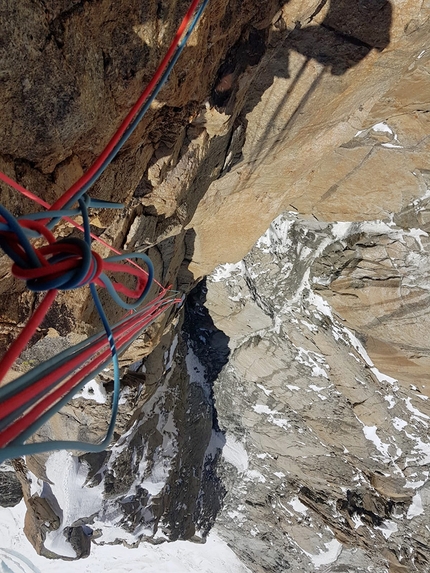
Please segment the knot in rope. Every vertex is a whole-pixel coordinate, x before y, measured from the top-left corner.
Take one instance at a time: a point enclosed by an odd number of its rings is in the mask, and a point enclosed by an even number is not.
[[[119,306],[128,310],[136,309],[146,296],[152,284],[154,275],[152,263],[144,253],[135,253],[131,255],[120,255],[102,259],[100,255],[91,249],[91,241],[88,208],[94,204],[116,208],[117,204],[93,201],[86,195],[78,199],[79,210],[48,211],[44,213],[36,213],[16,218],[0,204],[0,246],[13,261],[12,275],[25,281],[29,290],[37,292],[55,290],[69,290],[93,283],[107,289],[110,295]],[[70,214],[82,216],[84,225],[84,239],[69,237],[57,240],[45,222],[51,218],[62,217],[66,211]],[[133,290],[119,282],[110,280],[105,271],[123,273],[134,276],[137,282],[136,286]],[[131,258],[141,259],[145,264],[147,271],[138,266],[133,267],[122,263]],[[29,237],[34,237],[39,241],[43,238],[49,244],[40,246],[29,241]],[[134,303],[128,303],[121,299],[118,293],[134,299]]]
[[[103,260],[96,252],[92,251],[88,241],[77,238],[65,238],[58,240],[47,227],[37,220],[38,213],[24,217],[16,218],[7,211],[4,207],[0,205],[0,211],[3,221],[0,227],[0,245],[5,252],[13,260],[12,271],[13,276],[26,281],[29,290],[39,292],[55,289],[70,290],[89,283],[97,279],[103,271]],[[28,235],[45,238],[49,245],[37,246],[30,242]]]
[[[30,264],[22,266],[15,262],[12,267],[12,274],[17,278],[25,280],[29,290],[39,292],[53,289],[64,290],[71,290],[95,281],[103,271],[103,260],[97,253],[91,250],[89,246],[84,240],[77,238],[65,238],[37,249],[36,254],[42,265],[35,267]]]
[[[34,291],[47,291],[24,328],[0,361],[0,382],[4,377],[46,316],[59,290],[68,290],[88,284],[96,308],[104,328],[104,334],[96,335],[66,350],[0,388],[0,462],[26,454],[66,448],[96,452],[105,450],[113,436],[120,395],[120,370],[118,354],[128,348],[149,325],[174,304],[182,302],[169,287],[165,288],[154,279],[154,269],[150,260],[145,253],[122,254],[99,238],[92,236],[119,255],[103,259],[91,249],[91,236],[88,208],[122,208],[120,204],[91,199],[85,193],[99,178],[135,130],[169,76],[209,0],[192,0],[165,56],[145,89],[101,154],[87,172],[52,205],[33,194],[0,171],[0,180],[41,205],[48,210],[16,218],[0,204],[0,248],[12,259],[14,276],[26,281],[28,288]],[[67,403],[71,397],[112,360],[114,371],[114,392],[112,400],[112,415],[105,438],[98,444],[59,441],[25,444],[29,437]],[[96,286],[104,286],[118,306],[133,311],[111,328],[98,295]],[[62,218],[84,232],[84,240],[70,237],[57,240],[50,232]],[[155,281],[162,290],[145,309],[138,309]],[[118,280],[111,280],[106,273],[133,276],[136,287],[132,288]],[[136,301],[131,304],[122,300],[119,293]],[[81,214],[83,222],[82,226],[72,218]],[[130,259],[137,259],[145,265],[145,269]],[[79,208],[73,208],[77,201]]]

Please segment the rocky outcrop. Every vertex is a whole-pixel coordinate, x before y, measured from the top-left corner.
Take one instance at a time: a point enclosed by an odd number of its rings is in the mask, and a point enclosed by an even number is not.
[[[124,213],[108,211],[93,214],[92,223],[98,234],[117,247],[146,250],[155,263],[157,279],[186,291],[195,280],[222,262],[240,259],[279,212],[291,205],[300,212],[332,220],[370,219],[401,210],[413,198],[421,197],[428,158],[427,141],[426,39],[429,13],[414,3],[379,0],[370,13],[364,0],[350,4],[339,0],[327,2],[211,2],[168,83],[125,148],[91,191],[93,197],[125,202]],[[54,201],[93,162],[153,71],[185,7],[175,2],[157,10],[153,3],[141,4],[130,2],[113,10],[109,2],[69,2],[61,4],[37,3],[31,11],[19,2],[13,10],[4,5],[5,41],[2,64],[2,122],[4,135],[0,149],[1,169],[47,201]],[[41,328],[40,337],[52,326],[64,337],[72,330],[86,333],[98,320],[86,290],[60,295]],[[3,346],[8,343],[32,311],[36,299],[7,273],[8,263],[2,260]],[[29,211],[30,205],[2,183],[2,202],[17,214]],[[385,119],[390,130],[375,131],[369,127]],[[357,189],[366,189],[365,210],[361,197],[356,201]],[[107,311],[112,320],[117,315],[108,305]],[[8,304],[17,297],[21,304]],[[67,226],[57,232],[70,233]]]
[[[2,71],[1,120],[3,135],[0,150],[0,169],[52,204],[94,161],[151,77],[187,7],[187,2],[160,5],[131,1],[114,9],[109,1],[81,2],[70,0],[60,4],[37,2],[30,11],[24,2],[3,6],[1,16],[5,24],[1,66]],[[147,250],[155,264],[157,279],[186,290],[192,280],[185,267],[192,253],[192,245],[184,246],[185,226],[209,185],[220,173],[223,155],[229,140],[228,129],[223,137],[212,136],[216,146],[209,145],[211,135],[197,119],[216,82],[219,69],[231,46],[246,44],[253,30],[266,29],[279,7],[278,0],[267,2],[212,2],[170,77],[169,82],[119,156],[91,191],[91,196],[126,203],[124,212],[104,211],[93,215],[91,221],[95,231],[115,247]],[[99,324],[88,293],[82,290],[58,297],[42,326],[42,336],[50,326],[64,336],[74,329],[86,333],[89,325]],[[3,326],[3,348],[15,335],[17,326],[26,321],[36,301],[35,297],[25,292],[25,286],[9,277],[7,260],[3,258],[1,282]],[[31,205],[2,183],[2,203],[16,214],[29,212]],[[58,234],[67,235],[71,230],[66,226],[57,230]],[[115,309],[107,307],[109,318],[115,318]],[[21,304],[9,304],[18,297]]]
[[[395,235],[408,255],[410,276],[425,280],[426,269],[413,254],[418,247],[408,231],[375,223],[329,225],[301,220],[291,213],[278,218],[241,263],[220,267],[208,283],[207,305],[215,324],[229,337],[230,358],[215,384],[215,395],[220,427],[225,433],[223,476],[227,491],[224,509],[217,521],[217,529],[253,571],[324,571],[327,564],[330,571],[411,571],[427,571],[430,558],[426,517],[429,507],[428,466],[430,447],[427,434],[430,413],[425,377],[408,378],[400,368],[395,379],[377,369],[364,348],[365,329],[351,330],[348,318],[330,307],[320,293],[336,302],[337,286],[348,271],[359,273],[364,260],[345,265],[359,243],[382,251]],[[386,265],[372,266],[373,280],[388,281]],[[405,321],[410,324],[407,308],[415,308],[414,297],[402,299]],[[386,328],[394,345],[398,339],[390,328],[397,323],[387,316]],[[362,304],[360,316],[371,318],[374,310]],[[353,313],[363,299],[353,297]],[[353,282],[359,294],[367,287]],[[419,344],[421,339],[418,328],[413,342]],[[391,300],[382,294],[380,305]]]
[[[22,488],[20,483],[15,474],[11,466],[0,473],[0,506],[5,507],[13,507],[18,504],[21,500],[23,496]]]
[[[401,211],[413,199],[422,197],[426,188],[424,181],[428,168],[428,98],[427,87],[428,53],[426,40],[429,12],[413,3],[379,2],[371,5],[382,15],[379,19],[371,18],[367,2],[336,2],[308,4],[291,2],[285,5],[270,31],[267,50],[260,63],[256,76],[245,75],[239,79],[235,101],[241,97],[245,99],[240,125],[246,125],[245,142],[241,150],[240,161],[212,185],[199,205],[190,225],[196,233],[195,251],[191,267],[197,275],[211,272],[214,263],[235,262],[245,255],[257,237],[265,231],[272,219],[286,208],[323,220],[367,220],[387,217],[389,213]],[[404,61],[399,52],[411,54]]]
[[[40,495],[42,489],[35,476],[30,473],[23,459],[18,459],[13,461],[13,466],[18,480],[22,489],[22,494],[27,510],[23,527],[24,532],[27,538],[34,547],[36,552],[48,558],[56,558],[55,554],[47,549],[44,545],[47,533],[54,530],[58,530],[60,523],[59,515],[62,511],[58,504],[54,509],[48,498]]]
[[[93,211],[92,230],[117,248],[147,252],[155,264],[156,279],[186,294],[220,263],[240,261],[279,213],[286,211],[241,263],[220,270],[191,294],[186,311],[166,313],[122,358],[124,378],[117,432],[111,449],[100,455],[39,456],[26,461],[41,491],[33,494],[24,468],[21,476],[28,512],[26,531],[39,552],[71,559],[88,556],[90,543],[154,543],[181,538],[203,541],[218,516],[218,529],[253,571],[313,570],[426,571],[429,558],[424,516],[428,506],[428,367],[429,363],[427,298],[429,150],[428,127],[429,8],[408,0],[346,1],[212,0],[165,87],[132,138],[90,192],[94,198],[125,202],[124,211]],[[184,2],[128,2],[113,6],[108,0],[18,3],[0,6],[3,22],[0,169],[51,204],[89,167],[147,83],[188,5]],[[87,290],[61,293],[17,367],[20,372],[101,327]],[[110,404],[111,372],[106,372],[39,431],[38,439],[69,438],[95,441],[105,434]],[[6,347],[23,326],[40,299],[10,276],[8,260],[0,259],[1,349]],[[59,484],[73,483],[88,504],[85,509],[69,507],[62,517],[52,507],[65,499]],[[29,212],[34,207],[2,183],[2,203],[17,215]],[[118,320],[118,311],[105,297],[103,301],[110,321]],[[55,230],[60,237],[72,233],[66,223]]]
[[[316,272],[321,271],[322,284],[319,291],[348,323],[359,332],[368,351],[377,365],[387,374],[399,379],[404,386],[416,385],[424,396],[429,396],[428,374],[430,363],[429,349],[426,341],[429,333],[428,288],[428,226],[420,221],[427,211],[427,199],[422,202],[417,201],[407,210],[396,215],[395,220],[399,223],[405,223],[405,228],[400,231],[394,223],[389,226],[380,225],[372,232],[363,234],[359,225],[350,225],[344,241],[335,246]],[[326,274],[330,260],[337,259],[330,278]]]

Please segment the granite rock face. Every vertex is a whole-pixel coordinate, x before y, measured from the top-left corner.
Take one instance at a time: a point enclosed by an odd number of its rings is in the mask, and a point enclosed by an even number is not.
[[[240,263],[221,266],[192,292],[185,308],[185,316],[144,361],[136,363],[127,375],[120,402],[140,404],[131,419],[121,410],[122,434],[104,456],[55,454],[45,462],[45,478],[32,463],[30,477],[42,486],[36,507],[60,496],[59,483],[79,484],[82,499],[97,498],[90,513],[82,514],[75,508],[34,545],[48,556],[52,541],[78,527],[91,531],[93,543],[159,543],[180,538],[202,543],[213,527],[252,572],[297,571],[395,573],[405,571],[427,572],[430,560],[427,518],[430,503],[428,427],[430,416],[426,378],[400,370],[390,376],[368,355],[366,331],[357,327],[335,307],[339,281],[351,268],[358,274],[370,257],[362,249],[384,249],[398,241],[403,247],[401,260],[409,260],[409,275],[418,285],[428,270],[414,254],[427,252],[426,235],[379,221],[328,224],[301,218],[291,211],[279,216]],[[73,555],[67,542],[56,554],[67,559],[87,554],[75,541]],[[380,264],[373,268],[373,281],[390,281],[392,271]],[[410,323],[407,306],[416,304],[413,297],[404,299],[406,325]],[[414,341],[424,355],[420,328],[416,329]],[[396,330],[392,330],[390,344],[396,345]],[[392,316],[387,316],[387,329],[393,326]]]
[[[0,98],[1,118],[0,170],[50,203],[59,198],[96,159],[142,92],[165,53],[179,23],[189,5],[188,1],[162,3],[129,1],[113,6],[110,1],[70,1],[60,3],[37,1],[30,8],[25,1],[2,4],[0,16],[3,23],[0,58],[2,88]],[[147,251],[155,263],[157,279],[186,291],[193,279],[187,268],[192,251],[191,237],[187,248],[185,226],[209,185],[220,173],[225,150],[230,138],[228,128],[223,137],[211,136],[199,119],[218,80],[219,70],[230,48],[249,45],[249,35],[261,38],[257,61],[265,47],[264,33],[280,6],[278,0],[236,2],[212,1],[164,88],[133,135],[108,169],[91,190],[91,196],[124,203],[125,210],[93,212],[91,222],[95,233],[114,247]],[[51,327],[64,337],[72,330],[85,333],[99,323],[88,290],[59,295],[42,325],[41,336]],[[10,277],[8,259],[2,257],[0,282],[3,348],[11,341],[31,313],[37,297],[26,292],[24,284]],[[30,202],[2,183],[2,204],[18,215],[34,210]],[[61,236],[69,235],[72,230],[66,223],[55,231]],[[110,319],[116,318],[114,305],[106,310]],[[250,55],[243,65],[256,69]],[[107,248],[100,247],[101,255],[107,255]],[[211,138],[216,140],[214,147],[208,145]]]
[[[244,96],[245,102],[239,118],[246,131],[241,155],[232,148],[228,173],[213,183],[200,204],[190,225],[196,232],[194,260],[191,267],[196,274],[210,272],[214,263],[234,262],[242,258],[256,239],[255,232],[264,233],[273,218],[283,210],[292,210],[327,221],[348,221],[380,219],[402,210],[414,199],[421,198],[425,193],[428,170],[428,42],[426,38],[429,13],[426,9],[410,3],[322,2],[308,11],[305,3],[290,2],[284,6],[280,18],[273,25],[269,35],[268,48],[260,63],[256,77],[243,76],[239,81],[234,102]],[[380,11],[381,19],[369,18],[371,9]],[[402,61],[398,49],[403,54],[410,53],[410,59]],[[379,34],[379,43],[373,39]]]
[[[188,292],[195,279],[211,272],[217,264],[241,259],[278,213],[291,208],[323,220],[369,220],[400,211],[413,200],[423,196],[428,169],[428,42],[429,9],[414,2],[379,0],[304,2],[272,0],[262,2],[213,0],[166,84],[128,144],[90,191],[93,197],[126,203],[123,213],[109,210],[92,214],[91,222],[98,235],[118,248],[145,250],[155,262],[157,280]],[[109,1],[36,2],[30,10],[24,1],[1,6],[4,25],[1,53],[1,117],[0,169],[45,200],[52,203],[92,164],[153,73],[188,3],[183,1],[158,5],[129,1],[113,8]],[[53,327],[64,337],[72,330],[85,334],[99,323],[87,290],[59,295],[42,325],[39,337]],[[3,348],[11,341],[30,314],[38,299],[9,275],[7,259],[2,259],[0,280]],[[33,209],[29,202],[2,183],[2,203],[18,215]],[[57,230],[60,236],[72,232],[66,224]],[[112,320],[118,317],[107,302],[107,313]],[[169,318],[159,325],[162,332]]]
[[[396,238],[404,247],[403,255],[415,260],[416,266],[409,265],[410,275],[425,280],[427,269],[413,253],[427,247],[409,241],[410,231],[376,222],[331,225],[302,220],[291,213],[279,216],[241,263],[219,267],[208,283],[207,306],[216,326],[229,337],[230,359],[215,383],[215,398],[220,428],[225,432],[223,463],[227,497],[216,527],[253,571],[427,571],[429,564],[429,535],[425,524],[429,509],[428,469],[430,446],[428,439],[429,404],[426,377],[391,366],[390,375],[376,366],[365,350],[366,328],[351,327],[347,312],[345,318],[336,305],[337,284],[353,265],[357,274],[364,265],[361,244],[382,249]],[[395,323],[388,314],[386,328],[391,345],[401,344],[399,332],[390,329]],[[372,280],[389,281],[387,267],[374,265]],[[425,357],[430,350],[422,347],[421,328],[417,323],[412,340]],[[398,315],[409,325],[408,299],[402,301],[405,312]],[[372,317],[374,311],[362,305],[360,317]],[[344,264],[355,256],[357,265]],[[393,297],[381,297],[395,305]]]
[[[21,485],[14,472],[13,468],[9,467],[0,473],[0,505],[3,507],[13,507],[18,504],[21,500],[23,496]]]
[[[305,0],[212,0],[167,83],[132,137],[90,192],[93,197],[126,203],[123,211],[94,211],[91,215],[92,230],[115,247],[146,252],[154,262],[156,278],[189,296],[185,309],[164,314],[121,359],[124,377],[117,431],[111,449],[100,456],[60,454],[31,457],[16,467],[28,512],[25,531],[39,553],[71,559],[88,556],[90,543],[155,543],[182,538],[202,542],[214,524],[246,564],[254,572],[303,571],[427,571],[430,541],[424,520],[430,501],[428,485],[429,361],[428,278],[429,124],[429,6],[406,0]],[[140,2],[46,1],[3,3],[0,14],[4,26],[0,43],[0,169],[51,204],[94,162],[151,77],[189,2]],[[101,327],[87,289],[61,293],[17,366],[21,372]],[[104,436],[110,409],[112,372],[105,372],[38,433],[37,439],[75,439],[95,441]],[[2,352],[24,325],[40,299],[11,276],[8,259],[0,258],[0,348]],[[35,209],[29,202],[0,182],[2,203],[17,216]],[[65,501],[60,483],[73,483],[87,504],[84,512]],[[118,320],[118,309],[103,296],[108,319]],[[225,262],[231,263],[197,286],[197,282]],[[60,237],[72,233],[65,223],[55,230]]]

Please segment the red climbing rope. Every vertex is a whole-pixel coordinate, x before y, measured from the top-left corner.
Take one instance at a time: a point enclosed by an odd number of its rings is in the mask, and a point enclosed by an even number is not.
[[[64,396],[80,382],[85,376],[94,371],[109,358],[111,353],[108,343],[104,340],[97,343],[44,377],[39,381],[11,398],[2,402],[0,421],[22,405],[31,401],[56,382],[62,375],[77,371],[66,382],[48,394],[44,394],[41,400],[31,404],[31,410],[0,433],[0,447],[3,447],[16,438],[54,404]],[[164,312],[165,308],[161,305],[152,306],[143,313],[132,315],[128,321],[119,328],[113,330],[118,350],[121,351],[134,336]]]
[[[93,451],[103,448],[112,435],[119,395],[119,381],[118,352],[122,351],[150,324],[168,308],[181,301],[177,297],[164,298],[169,289],[154,281],[161,288],[158,296],[144,309],[129,316],[110,329],[94,285],[105,287],[119,304],[125,308],[136,308],[148,291],[153,278],[152,264],[143,253],[134,253],[131,257],[144,259],[148,270],[144,269],[100,238],[91,233],[87,208],[91,206],[91,201],[85,194],[122,147],[161,88],[182,51],[191,32],[199,20],[208,0],[193,0],[167,52],[148,85],[95,162],[79,180],[51,205],[0,171],[0,180],[46,209],[46,218],[39,214],[29,215],[16,219],[0,204],[0,246],[13,260],[12,272],[15,277],[27,281],[28,287],[35,291],[47,291],[42,301],[18,337],[11,345],[0,364],[0,382],[27,344],[46,315],[59,289],[66,290],[89,284],[94,300],[107,334],[107,338],[96,337],[89,346],[76,353],[70,352],[69,359],[57,364],[53,370],[46,373],[44,368],[39,366],[34,369],[37,373],[33,378],[26,375],[0,389],[1,413],[0,447],[4,447],[29,431],[39,419],[43,419],[66,399],[71,391],[101,369],[111,355],[114,363],[115,379],[113,413],[106,439],[98,446],[86,444]],[[85,233],[85,240],[68,238],[57,241],[48,226],[52,227],[61,217]],[[135,277],[136,285],[132,289],[119,282],[112,282],[103,271],[126,273]],[[91,249],[91,237],[119,255],[104,260]],[[77,211],[70,208],[77,200],[84,222],[82,227],[68,215]],[[29,240],[31,233],[46,240],[47,244],[35,248]],[[127,303],[118,297],[118,293],[138,300],[133,304]],[[106,203],[97,202],[96,207],[109,207]],[[131,266],[122,265],[121,260],[126,260]],[[16,453],[17,446],[8,449]],[[64,446],[65,442],[58,442],[57,446]],[[33,446],[21,446],[28,449]],[[2,460],[6,455],[0,454]]]
[[[21,353],[28,343],[45,317],[55,299],[58,291],[56,290],[50,290],[45,296],[43,300],[39,305],[17,338],[13,341],[8,350],[0,362],[0,381],[3,379],[14,363],[16,359]]]
[[[103,151],[88,171],[73,185],[53,204],[52,209],[58,209],[64,206],[97,172],[106,160],[121,138],[144,103],[149,97],[160,80],[174,53],[201,0],[193,0],[178,29],[162,61],[158,67],[149,83],[141,95]]]

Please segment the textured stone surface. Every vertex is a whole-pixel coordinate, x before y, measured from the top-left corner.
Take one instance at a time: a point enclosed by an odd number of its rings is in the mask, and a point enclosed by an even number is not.
[[[91,165],[140,94],[161,59],[188,4],[184,1],[158,5],[132,1],[113,7],[109,1],[98,0],[93,2],[35,3],[31,10],[24,2],[2,4],[1,17],[5,24],[0,55],[2,89],[0,97],[2,135],[0,146],[0,169],[47,201],[52,203]],[[91,221],[101,237],[117,247],[149,249],[149,255],[155,260],[157,279],[187,289],[193,279],[189,272],[179,273],[184,258],[186,267],[191,254],[184,249],[184,228],[211,181],[218,176],[229,137],[216,141],[209,158],[208,134],[204,128],[193,123],[209,98],[223,60],[231,46],[246,44],[249,33],[257,27],[267,28],[278,7],[278,2],[227,2],[216,0],[211,3],[165,87],[128,143],[91,191],[91,196],[127,203],[124,212],[106,211],[93,214]],[[100,326],[87,291],[82,289],[73,293],[60,294],[41,327],[39,338],[51,326],[64,336],[72,330],[87,333],[90,325]],[[16,334],[32,311],[36,297],[27,293],[23,284],[9,277],[7,260],[2,258],[0,282],[3,348]],[[16,214],[22,214],[33,208],[28,201],[2,183],[2,203]],[[70,227],[63,225],[57,232],[63,235],[70,233]],[[108,304],[107,312],[110,319],[118,318]],[[20,304],[9,304],[18,297]],[[233,19],[240,25],[229,26]]]
[[[280,211],[295,211],[309,220],[293,218],[250,254],[226,282],[210,280],[208,303],[216,324],[202,307],[206,290],[194,291],[183,330],[177,312],[167,313],[122,358],[122,365],[135,364],[125,377],[115,443],[109,453],[73,459],[87,476],[85,487],[101,488],[94,537],[104,542],[103,528],[110,518],[123,531],[117,541],[132,545],[142,540],[204,538],[216,519],[227,491],[218,529],[253,571],[349,571],[427,571],[429,537],[419,503],[428,512],[428,374],[429,358],[428,288],[429,90],[429,5],[405,0],[344,1],[212,0],[169,80],[136,132],[90,193],[95,197],[126,203],[123,212],[101,211],[90,214],[94,231],[117,248],[146,251],[154,262],[157,279],[186,293],[219,263],[239,261]],[[189,2],[167,2],[46,1],[2,3],[0,17],[4,25],[0,48],[0,169],[51,203],[91,165],[149,80]],[[55,348],[62,348],[101,326],[87,289],[60,294],[17,368],[23,372]],[[109,414],[111,372],[97,380],[107,393],[104,404],[78,397],[39,432],[38,440],[59,438],[97,440],[104,435]],[[61,523],[45,498],[31,495],[29,479],[50,485],[45,466],[47,455],[27,460],[34,478],[17,466],[28,510],[25,530],[38,551],[53,557],[44,547],[45,535],[55,527],[68,528],[74,540],[83,540],[81,557],[89,551],[79,523]],[[41,298],[11,277],[7,257],[0,258],[0,351],[17,335]],[[2,203],[18,216],[34,207],[1,183]],[[331,226],[321,221],[363,221],[384,218],[385,224]],[[121,312],[102,294],[109,321],[117,320]],[[57,235],[69,235],[71,228],[62,223]],[[340,553],[335,564],[328,561],[330,550]]]
[[[428,284],[429,286],[428,239],[425,227],[416,226],[401,233],[394,227],[384,235],[382,231],[363,236],[360,232],[355,233],[352,226],[352,233],[344,244],[335,247],[328,257],[336,260],[328,291],[323,286],[321,292],[345,320],[360,333],[372,358],[384,373],[400,379],[404,385],[415,384],[423,395],[429,396],[428,374],[430,363],[428,342],[430,332]],[[417,203],[414,211],[427,208]],[[342,270],[339,269],[339,255],[342,261]],[[400,214],[398,221],[404,219]]]
[[[191,223],[197,234],[193,269],[198,274],[212,270],[209,262],[237,261],[246,253],[255,239],[255,230],[263,232],[281,209],[292,209],[325,220],[363,220],[384,217],[405,207],[412,199],[421,197],[425,190],[420,173],[428,171],[428,60],[427,41],[428,11],[410,3],[392,3],[392,21],[389,46],[383,51],[363,49],[363,45],[342,40],[325,27],[324,21],[333,22],[330,15],[343,13],[351,35],[364,29],[357,16],[363,3],[353,3],[347,10],[342,2],[327,3],[315,19],[306,10],[306,4],[291,2],[284,7],[281,17],[272,28],[268,49],[261,62],[241,114],[242,120],[247,126],[241,161],[224,176],[213,184],[201,203]],[[373,131],[372,126],[383,120],[391,125],[392,133]],[[378,32],[387,41],[387,29],[384,25]],[[377,31],[366,21],[365,26],[371,35]],[[350,53],[357,56],[352,62],[349,58]]]
[[[4,471],[0,472],[0,505],[3,507],[13,507],[18,504],[21,500],[23,496],[22,488],[19,481],[12,470],[8,471]]]
[[[188,265],[196,277],[211,271],[217,263],[241,258],[278,212],[290,206],[319,218],[350,220],[372,218],[401,210],[411,199],[423,195],[423,174],[429,169],[427,143],[428,92],[426,86],[428,9],[413,2],[380,2],[370,8],[364,0],[348,5],[340,0],[328,2],[228,2],[212,1],[167,84],[131,140],[92,190],[92,196],[126,202],[125,215],[109,211],[93,215],[92,221],[104,238],[120,247],[145,249],[155,259],[157,278],[188,290],[194,278],[186,269]],[[6,173],[48,201],[53,201],[91,164],[152,73],[187,3],[172,3],[157,10],[153,3],[139,4],[130,1],[113,12],[109,1],[90,2],[36,3],[32,11],[23,3],[2,6],[5,27],[2,53],[2,137],[0,163]],[[65,335],[73,328],[83,332],[98,321],[86,290],[60,296],[46,319],[40,334],[52,326]],[[31,311],[36,300],[8,275],[6,260],[0,287],[3,298],[3,346],[12,339]],[[3,204],[20,214],[31,206],[2,184]],[[388,121],[392,135],[369,129],[382,120]],[[20,305],[8,305],[8,297],[19,295]],[[107,309],[111,319],[116,318],[113,309]],[[355,137],[360,129],[371,130]]]
[[[428,457],[430,449],[427,433],[430,412],[426,390],[427,376],[391,365],[392,379],[377,361],[378,371],[360,342],[367,326],[348,328],[342,311],[349,307],[336,305],[335,284],[349,268],[358,273],[363,260],[356,265],[344,264],[360,245],[371,245],[382,254],[395,235],[412,261],[416,245],[408,240],[408,231],[375,223],[330,225],[304,221],[291,214],[279,217],[241,263],[220,268],[208,281],[207,305],[215,324],[229,336],[230,360],[216,381],[214,390],[220,428],[225,432],[223,476],[228,493],[216,527],[253,571],[325,571],[324,564],[332,571],[427,571],[430,557],[426,519],[428,512]],[[367,287],[353,283],[357,293],[348,312],[371,318],[375,313],[363,303]],[[386,322],[375,320],[392,344],[404,329],[386,314]],[[387,266],[372,265],[373,281],[389,281]],[[426,280],[426,267],[414,258],[416,267],[409,263],[409,274]],[[386,293],[372,299],[385,317],[383,302],[400,305]],[[406,312],[398,314],[408,323],[407,309],[415,306],[413,299],[401,299]],[[422,332],[416,323],[413,344],[420,344]],[[331,269],[337,278],[331,284],[326,278]],[[428,343],[420,351],[428,357]],[[326,280],[333,291],[321,286]],[[333,310],[319,293],[333,304]]]

